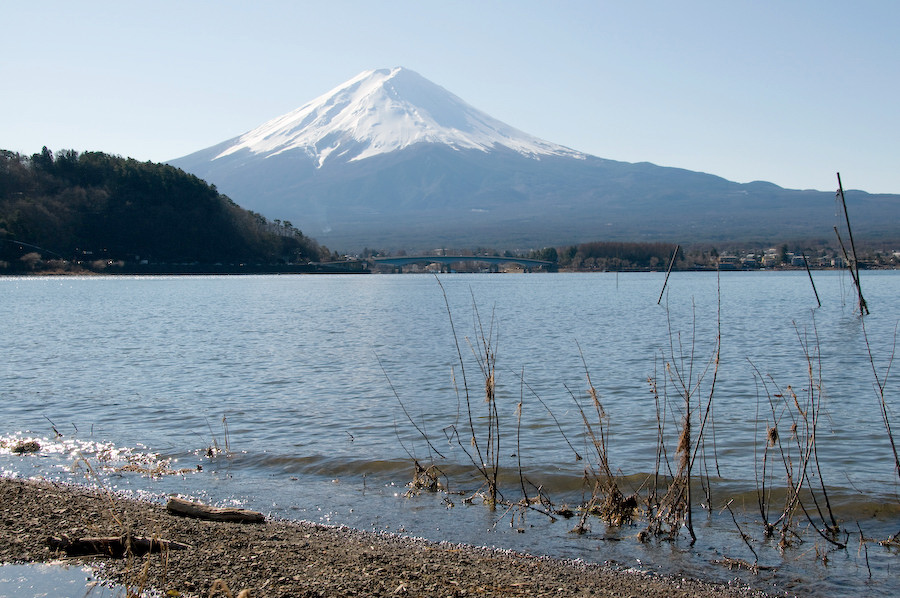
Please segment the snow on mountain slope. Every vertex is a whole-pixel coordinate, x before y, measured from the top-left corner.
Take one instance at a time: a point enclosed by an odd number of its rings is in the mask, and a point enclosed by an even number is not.
[[[351,250],[373,247],[427,251],[438,246],[473,246],[534,248],[597,240],[707,242],[727,240],[812,238],[832,228],[833,215],[821,206],[834,199],[831,193],[789,191],[767,183],[741,185],[712,175],[642,163],[632,164],[582,154],[520,132],[475,109],[456,96],[408,69],[366,71],[330,92],[247,133],[174,160],[172,164],[211,183],[243,207],[273,219],[291,220],[327,246]],[[895,195],[858,203],[854,218],[861,233],[895,239],[900,205]]]
[[[439,143],[458,149],[474,149],[485,151],[501,146],[537,160],[542,155],[564,156],[583,159],[585,155],[565,147],[536,138],[511,127],[470,106],[458,97],[409,69],[398,68],[366,71],[296,110],[274,119],[239,137],[213,160],[244,150],[266,157],[293,150],[302,150],[320,167],[328,160],[339,157],[346,161],[356,161],[405,148],[418,143]]]

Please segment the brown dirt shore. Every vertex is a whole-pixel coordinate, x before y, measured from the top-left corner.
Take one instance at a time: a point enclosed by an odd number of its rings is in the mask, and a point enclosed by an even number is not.
[[[472,547],[439,543],[302,522],[270,520],[260,525],[202,521],[169,515],[163,505],[122,498],[80,487],[52,483],[0,478],[0,502],[3,514],[0,524],[0,563],[43,562],[61,557],[48,546],[48,537],[65,535],[71,538],[123,535],[125,527],[134,535],[188,543],[191,548],[137,558],[113,559],[81,558],[85,562],[102,562],[101,577],[131,587],[154,589],[163,595],[189,597],[226,596],[217,580],[224,581],[236,597],[245,588],[255,597],[432,596],[536,596],[667,597],[762,596],[756,591],[690,580],[673,579],[599,566]]]

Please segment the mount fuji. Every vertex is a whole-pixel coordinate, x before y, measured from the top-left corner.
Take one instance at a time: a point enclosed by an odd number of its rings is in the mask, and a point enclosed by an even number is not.
[[[357,250],[364,248],[426,250],[441,247],[535,248],[597,240],[704,242],[828,237],[834,220],[833,193],[787,190],[765,182],[738,184],[712,175],[643,163],[632,164],[595,157],[528,135],[489,116],[411,70],[399,68],[365,71],[325,94],[242,135],[169,162],[212,183],[241,206],[274,219],[288,220],[332,249]],[[854,206],[854,226],[859,235],[900,237],[900,198],[855,192],[847,195]]]
[[[241,136],[212,159],[219,159],[247,150],[252,154],[266,158],[298,149],[320,168],[327,162],[351,162],[406,149],[420,143],[441,144],[457,150],[477,149],[486,152],[499,146],[529,157],[545,155],[585,157],[577,152],[527,135],[473,108],[457,97],[410,70],[399,67],[391,70],[378,70],[364,72],[324,95],[285,115],[270,121]]]

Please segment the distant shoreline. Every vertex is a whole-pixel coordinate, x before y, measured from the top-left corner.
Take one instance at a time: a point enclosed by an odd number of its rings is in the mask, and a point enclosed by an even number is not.
[[[8,272],[0,273],[1,277],[82,276],[140,276],[217,275],[258,275],[263,274],[282,275],[298,275],[302,274],[321,275],[370,274],[370,270],[344,268],[327,265],[270,266],[196,265],[190,264],[182,265],[158,265],[114,267],[101,271],[86,269],[73,269],[67,270],[51,269],[27,272]]]
[[[322,264],[317,266],[296,266],[292,267],[266,266],[209,266],[191,265],[177,266],[167,265],[117,268],[101,271],[87,269],[69,270],[44,270],[25,272],[0,272],[0,278],[67,276],[207,276],[227,275],[231,276],[254,275],[355,275],[386,274],[390,273],[376,270],[358,268],[352,269]],[[687,269],[673,269],[673,272],[685,273],[694,272],[718,273],[805,272],[805,268],[797,267],[781,268],[737,269],[691,268]],[[554,273],[619,274],[650,273],[664,274],[665,270],[637,269],[607,270],[561,269],[555,272],[534,272],[538,274]],[[841,272],[847,269],[831,267],[810,267],[811,272]],[[896,271],[900,268],[879,267],[864,269],[868,272],[885,271]],[[430,271],[405,272],[402,274],[437,274]],[[482,273],[477,272],[460,271],[455,273],[465,274]],[[508,274],[505,272],[493,272],[484,274]]]

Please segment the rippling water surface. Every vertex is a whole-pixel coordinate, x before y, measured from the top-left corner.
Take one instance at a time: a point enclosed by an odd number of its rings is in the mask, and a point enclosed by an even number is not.
[[[898,478],[878,399],[865,336],[882,380],[890,360],[900,311],[900,274],[864,271],[862,285],[872,313],[861,322],[847,274],[829,271],[813,274],[822,305],[819,309],[807,273],[673,273],[660,302],[664,274],[444,275],[439,280],[427,275],[91,278],[0,278],[0,347],[0,466],[6,475],[66,479],[156,498],[175,492],[222,504],[239,504],[280,516],[458,541],[723,580],[736,578],[761,588],[815,594],[894,595],[899,554],[874,542],[900,531]],[[706,460],[712,509],[697,486],[694,516],[697,543],[683,530],[674,541],[637,541],[645,522],[610,530],[593,517],[589,534],[571,534],[576,520],[551,520],[533,511],[495,509],[462,500],[482,485],[472,461],[466,387],[477,434],[485,439],[484,379],[474,355],[488,338],[496,354],[496,401],[500,423],[501,491],[508,501],[522,498],[519,470],[557,505],[582,503],[585,467],[597,467],[578,404],[598,431],[596,412],[587,397],[586,369],[605,409],[611,467],[622,474],[624,491],[646,490],[648,477],[657,470],[658,404],[663,410],[663,438],[673,469],[683,404],[676,381],[694,389],[691,411],[697,417],[713,392],[712,414],[704,430]],[[799,455],[790,424],[806,430],[801,413],[811,396],[819,406],[815,448],[819,466],[809,480],[825,486],[848,549],[835,549],[813,531],[802,513],[797,526],[802,542],[782,552],[764,533],[757,499],[762,479],[773,490],[771,519],[777,519],[786,478],[784,462],[774,446],[764,456],[767,430],[777,417],[781,444]],[[439,465],[452,492],[404,497],[415,462]],[[760,563],[760,573],[728,569],[720,562],[728,558]],[[38,453],[15,454],[15,444],[33,438],[42,446]],[[888,376],[887,403],[897,409],[896,386]],[[716,337],[721,330],[721,352],[716,369]]]

